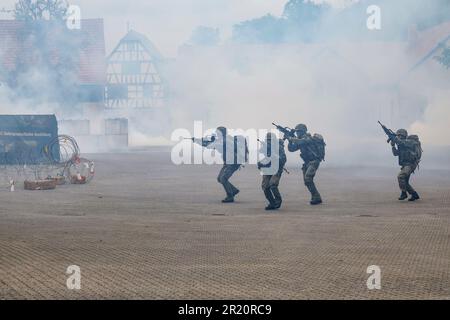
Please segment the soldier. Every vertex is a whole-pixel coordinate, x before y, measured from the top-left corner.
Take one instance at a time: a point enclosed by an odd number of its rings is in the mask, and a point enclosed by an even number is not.
[[[265,155],[265,158],[258,163],[258,169],[265,168],[262,171],[263,176],[262,183],[262,188],[265,196],[269,203],[265,210],[276,210],[280,208],[282,203],[282,198],[278,188],[281,177],[287,160],[284,148],[284,140],[278,139],[276,135],[272,133],[268,133],[266,136],[266,141],[261,143],[261,147],[259,151]],[[271,148],[277,148],[274,150]]]
[[[402,201],[408,198],[408,192],[411,196],[409,201],[415,201],[420,199],[419,195],[409,183],[411,175],[416,169],[420,162],[422,153],[421,144],[417,135],[411,135],[410,137],[405,129],[399,129],[391,140],[392,151],[394,156],[398,156],[401,169],[400,173],[398,175],[398,180],[401,193],[399,200]]]
[[[314,178],[321,162],[325,160],[325,143],[321,135],[317,134],[313,136],[307,132],[307,128],[305,124],[300,124],[295,127],[295,133],[294,137],[285,135],[285,139],[289,140],[288,151],[293,152],[300,150],[301,154],[300,155],[304,162],[302,169],[303,173],[304,182],[311,195],[310,205],[318,205],[322,203],[322,198],[315,185]]]
[[[222,156],[223,162],[223,166],[218,176],[217,180],[223,187],[226,193],[226,198],[221,202],[226,203],[234,203],[234,198],[240,191],[234,185],[229,182],[229,180],[234,173],[241,168],[241,167],[247,160],[248,152],[247,143],[244,137],[238,136],[233,137],[227,134],[227,129],[224,127],[218,127],[215,134],[211,140],[201,139],[193,139],[194,142],[209,149],[217,150]]]

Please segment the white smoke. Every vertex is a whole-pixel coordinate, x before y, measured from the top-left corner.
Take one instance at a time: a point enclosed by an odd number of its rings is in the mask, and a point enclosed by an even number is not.
[[[348,162],[357,161],[366,156],[371,160],[372,154],[384,147],[384,134],[377,123],[379,119],[395,130],[405,125],[413,133],[420,134],[426,144],[445,144],[446,138],[435,140],[434,136],[442,136],[443,125],[436,126],[435,120],[442,122],[440,117],[447,106],[433,107],[439,101],[443,101],[444,92],[438,95],[435,90],[423,90],[423,84],[429,76],[430,65],[435,68],[435,62],[431,61],[424,65],[421,72],[410,74],[406,73],[415,61],[401,45],[369,44],[365,46],[354,44],[341,45],[330,44],[326,45],[284,45],[238,46],[230,45],[214,48],[193,48],[181,54],[171,69],[172,89],[176,97],[171,106],[173,122],[173,128],[191,128],[194,120],[202,120],[208,128],[223,126],[246,129],[270,129],[273,122],[292,127],[299,123],[306,123],[312,133],[316,132],[325,136],[330,152],[330,158]],[[428,79],[426,85],[434,89],[435,81]],[[414,81],[401,81],[402,77],[413,77]],[[422,126],[413,123],[423,118]],[[420,113],[426,109],[425,115]]]
[[[450,146],[449,133],[450,105],[450,94],[448,90],[443,90],[434,93],[430,100],[429,104],[425,111],[423,119],[415,122],[410,126],[410,131],[419,135],[422,141],[426,144],[437,146]]]
[[[270,129],[272,121],[288,126],[294,126],[298,123],[306,123],[311,131],[323,134],[327,142],[331,159],[340,157],[351,158],[356,161],[379,148],[385,148],[383,133],[377,123],[379,119],[393,129],[404,127],[420,135],[425,144],[448,145],[446,137],[447,129],[444,122],[448,115],[448,98],[445,90],[440,88],[443,78],[450,79],[450,75],[434,61],[429,61],[418,71],[408,75],[408,70],[419,59],[408,52],[408,43],[400,41],[383,42],[343,41],[337,42],[322,42],[314,44],[248,45],[235,45],[226,41],[222,46],[205,48],[185,48],[167,68],[166,77],[171,98],[166,107],[171,119],[169,127],[156,116],[146,114],[138,117],[139,112],[133,112],[134,124],[130,123],[130,141],[133,146],[168,144],[171,131],[180,128],[192,128],[194,120],[203,120],[206,129],[222,125],[232,128]],[[139,31],[150,36],[157,46],[179,45],[189,37],[170,34],[162,23],[160,30],[141,23]],[[56,106],[48,105],[36,106],[26,102],[6,102],[4,97],[0,111],[4,113],[60,113]],[[113,6],[108,6],[106,20],[106,37],[109,41],[108,48],[124,34],[124,29],[110,29]],[[334,6],[348,6],[356,1],[329,1]],[[366,12],[362,11],[360,16],[351,18],[363,22],[360,27],[364,29]],[[140,21],[141,13],[129,11],[129,17]],[[82,8],[96,9],[96,5],[81,1]],[[236,20],[223,18],[228,24],[237,23],[243,18],[236,15]],[[202,25],[201,17],[190,17],[189,26],[195,21]],[[176,8],[172,10],[173,15],[183,16]],[[345,20],[334,29],[345,28]],[[400,14],[409,8],[397,8]],[[142,2],[138,2],[138,8],[147,6]],[[213,10],[216,6],[208,4],[208,10]],[[242,5],[254,4],[251,0]]]

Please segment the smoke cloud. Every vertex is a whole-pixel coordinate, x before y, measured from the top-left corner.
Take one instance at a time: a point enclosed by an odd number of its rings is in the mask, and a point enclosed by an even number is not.
[[[161,145],[169,142],[170,133],[177,128],[191,129],[195,120],[203,120],[205,128],[217,127],[271,129],[274,122],[287,126],[306,123],[312,133],[319,133],[324,136],[328,147],[327,161],[338,164],[381,163],[383,158],[391,157],[384,135],[377,123],[378,119],[393,129],[403,127],[415,134],[419,134],[424,146],[448,146],[449,92],[450,72],[430,59],[411,72],[412,67],[442,39],[431,33],[425,47],[416,48],[409,30],[413,22],[419,22],[418,34],[424,34],[446,20],[441,16],[428,15],[425,20],[423,12],[442,12],[439,1],[430,1],[425,10],[404,1],[325,1],[333,7],[317,21],[313,39],[304,44],[283,38],[277,43],[236,43],[231,40],[231,27],[247,19],[254,19],[271,12],[276,19],[282,19],[283,1],[203,1],[155,1],[151,3],[144,1],[134,1],[132,5],[120,0],[88,2],[80,0],[74,2],[82,7],[83,18],[104,17],[108,52],[126,32],[126,21],[130,21],[132,27],[147,35],[165,55],[175,57],[164,65],[164,77],[167,81],[169,97],[166,107],[169,118],[161,120],[159,115],[130,113],[133,123],[130,128],[132,145]],[[222,39],[218,46],[182,46],[190,37],[191,31],[200,24],[221,29]],[[382,29],[374,31],[367,30],[367,5],[378,3],[382,9]],[[27,110],[29,102],[2,103],[2,110]],[[56,107],[43,104],[32,109],[37,112],[60,112]],[[40,82],[38,73],[29,78]],[[193,13],[187,14],[186,7],[194,8]],[[11,95],[3,91],[1,100]],[[234,3],[240,9],[231,9]]]

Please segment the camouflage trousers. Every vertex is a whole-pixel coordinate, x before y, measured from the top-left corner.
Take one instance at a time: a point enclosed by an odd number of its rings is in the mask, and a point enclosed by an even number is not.
[[[314,178],[316,174],[316,173],[320,166],[320,160],[316,160],[314,161],[307,162],[303,165],[302,169],[304,181],[304,183],[307,188],[311,194],[312,200],[321,200],[321,196],[316,187],[314,182]]]
[[[217,178],[217,181],[223,186],[227,196],[232,197],[236,194],[238,193],[238,189],[232,184],[228,181],[231,177],[236,171],[240,169],[241,165],[239,164],[224,164]]]
[[[273,205],[277,206],[281,205],[282,199],[281,195],[278,188],[279,184],[283,172],[281,169],[277,174],[273,175],[264,175],[262,181],[262,189],[264,193],[266,198],[272,206]]]
[[[401,171],[398,175],[398,180],[399,186],[402,192],[406,192],[410,194],[412,194],[416,192],[412,186],[410,184],[410,178],[412,174],[415,171],[416,167],[415,165],[406,165],[401,167]]]

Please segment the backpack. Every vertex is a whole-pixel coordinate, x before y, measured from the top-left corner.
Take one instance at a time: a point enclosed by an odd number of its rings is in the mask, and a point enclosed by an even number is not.
[[[312,140],[314,144],[316,151],[315,153],[320,160],[321,161],[325,161],[325,152],[326,144],[322,135],[316,133],[312,136]]]
[[[408,139],[413,141],[412,147],[410,151],[411,153],[411,160],[417,164],[417,166],[420,162],[422,157],[423,151],[422,146],[421,148],[421,143],[418,136],[416,135],[412,135],[408,136]]]

